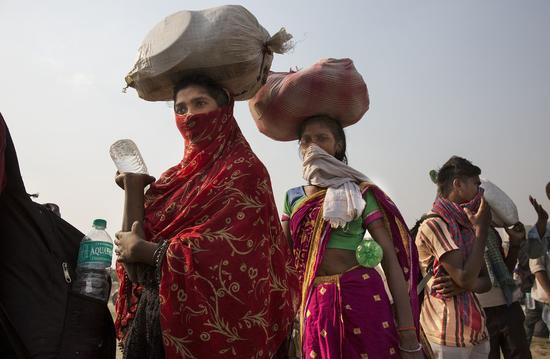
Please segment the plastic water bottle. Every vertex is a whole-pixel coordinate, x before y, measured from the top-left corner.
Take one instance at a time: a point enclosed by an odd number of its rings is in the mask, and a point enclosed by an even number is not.
[[[94,219],[91,231],[81,240],[78,257],[76,272],[76,280],[73,284],[72,291],[107,302],[110,294],[110,289],[109,270],[112,260],[113,241],[105,230],[106,226],[106,220],[102,219]]]
[[[360,244],[356,248],[356,258],[358,263],[363,266],[369,268],[373,268],[377,266],[381,261],[383,257],[383,251],[381,246],[374,240],[369,238],[362,240]]]
[[[110,153],[111,157],[120,173],[129,173],[148,174],[148,170],[136,145],[131,139],[123,139],[117,141],[110,146]]]

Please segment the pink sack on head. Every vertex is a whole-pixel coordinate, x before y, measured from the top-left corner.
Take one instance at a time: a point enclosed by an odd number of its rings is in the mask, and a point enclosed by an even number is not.
[[[306,118],[317,115],[326,115],[336,119],[345,127],[358,122],[369,108],[369,99],[367,87],[362,77],[355,68],[351,59],[322,59],[310,67],[296,72],[271,72],[266,83],[249,102],[249,107],[257,127],[265,135],[275,140],[282,141],[289,141],[296,140],[299,126]]]

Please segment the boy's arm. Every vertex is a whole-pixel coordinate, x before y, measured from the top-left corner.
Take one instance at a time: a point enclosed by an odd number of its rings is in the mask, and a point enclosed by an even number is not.
[[[484,229],[476,231],[476,238],[474,242],[473,248],[469,257],[465,259],[460,251],[457,250],[446,253],[440,258],[440,263],[455,283],[460,287],[470,291],[474,291],[478,281],[481,272],[485,266],[484,257],[484,252],[488,230]]]
[[[537,281],[547,295],[547,297],[550,293],[550,281],[547,274],[546,267],[546,254],[538,258],[529,260],[529,267],[531,272],[534,273],[536,281]]]
[[[514,273],[513,272],[517,263],[519,251],[522,245],[526,240],[526,233],[524,225],[520,222],[518,222],[511,229],[505,228],[505,230],[509,237],[509,247],[507,255],[505,259],[505,263],[510,273]]]
[[[531,203],[537,214],[537,221],[534,227],[529,231],[528,235],[527,250],[529,258],[533,259],[537,258],[541,256],[546,252],[549,240],[550,240],[550,234],[547,230],[548,226],[547,222],[549,217],[545,209],[538,203],[536,199],[529,195],[530,204]]]
[[[480,206],[478,210],[475,214],[465,208],[464,210],[470,221],[475,232],[475,238],[470,255],[465,259],[460,251],[453,251],[443,254],[440,259],[440,263],[451,277],[453,281],[466,290],[473,291],[481,271],[485,266],[484,255],[490,220],[490,209],[484,197],[482,197]]]
[[[492,284],[487,270],[487,266],[484,260],[484,265],[482,265],[482,268],[480,274],[475,283],[473,288],[473,292],[478,293],[483,293],[487,292],[492,288]]]
[[[547,297],[550,298],[550,280],[547,275],[547,271],[542,270],[535,273],[535,277],[537,281],[545,292]]]

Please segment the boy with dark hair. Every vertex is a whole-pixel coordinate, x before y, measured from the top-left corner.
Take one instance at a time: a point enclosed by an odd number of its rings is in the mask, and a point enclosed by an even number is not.
[[[490,223],[490,211],[481,191],[479,177],[481,170],[466,159],[454,156],[445,163],[437,175],[438,194],[431,211],[432,216],[424,221],[420,226],[416,238],[421,266],[425,269],[433,262],[433,277],[427,284],[425,297],[422,305],[421,324],[437,358],[486,358],[489,353],[489,344],[485,321],[485,314],[474,293],[487,292],[492,285],[486,274],[484,251]],[[447,285],[453,282],[457,285]]]

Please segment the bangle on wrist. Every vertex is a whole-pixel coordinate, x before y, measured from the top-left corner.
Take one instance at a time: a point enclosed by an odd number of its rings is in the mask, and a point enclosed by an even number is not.
[[[166,252],[167,248],[168,250],[169,241],[165,240],[161,240],[161,241],[158,246],[155,250],[153,256],[153,262],[155,273],[155,277],[156,279],[158,284],[160,284],[161,270],[162,261]]]
[[[416,353],[422,351],[423,347],[421,343],[418,343],[418,346],[416,348],[410,349],[404,348],[400,346],[399,345],[399,350],[406,353]]]

